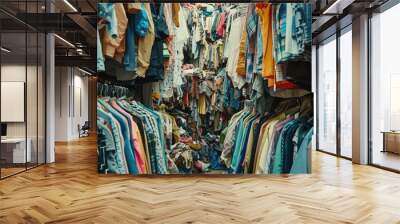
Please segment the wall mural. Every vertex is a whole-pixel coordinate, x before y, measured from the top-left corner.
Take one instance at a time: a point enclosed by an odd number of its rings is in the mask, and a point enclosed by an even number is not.
[[[267,3],[98,3],[97,43],[97,62],[98,78],[97,95],[98,172],[102,174],[129,174],[133,175],[152,174],[293,174],[311,173],[311,142],[313,134],[313,96],[311,92],[311,30],[312,10],[310,4],[296,3],[271,4]]]

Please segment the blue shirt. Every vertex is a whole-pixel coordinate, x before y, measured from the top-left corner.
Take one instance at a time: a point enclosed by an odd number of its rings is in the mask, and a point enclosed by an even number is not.
[[[112,137],[115,139],[111,140],[107,140],[109,141],[113,141],[116,153],[114,154],[115,164],[116,162],[115,168],[115,172],[121,174],[126,174],[130,172],[127,170],[125,170],[124,161],[127,161],[126,160],[123,156],[120,135],[121,130],[120,129],[116,123],[115,119],[110,115],[107,112],[103,111],[98,105],[97,110],[97,115],[99,120],[99,118],[107,122],[111,127]]]
[[[135,72],[137,67],[137,48],[135,42],[136,42],[135,31],[135,14],[128,14],[128,25],[126,33],[126,37],[125,41],[126,43],[126,47],[124,57],[124,62],[125,70],[131,72]]]
[[[310,128],[309,130],[303,139],[297,153],[296,152],[296,157],[291,168],[290,173],[293,174],[306,174],[311,172],[310,165],[311,161],[310,160],[309,152],[310,147],[309,146],[312,139],[313,133],[313,128]]]

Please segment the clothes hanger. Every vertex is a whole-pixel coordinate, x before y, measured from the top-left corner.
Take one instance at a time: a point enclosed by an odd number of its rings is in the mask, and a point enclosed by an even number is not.
[[[301,107],[299,98],[294,99],[296,100],[296,104],[298,104],[293,107],[288,107],[285,112],[286,116],[293,115],[295,115],[300,112],[300,109]]]
[[[300,116],[303,117],[308,118],[313,117],[313,94],[309,94],[309,95],[304,96],[302,100],[303,101],[301,105],[300,112]]]
[[[287,107],[287,101],[283,101],[279,102],[275,108],[275,113],[277,114],[285,112]]]

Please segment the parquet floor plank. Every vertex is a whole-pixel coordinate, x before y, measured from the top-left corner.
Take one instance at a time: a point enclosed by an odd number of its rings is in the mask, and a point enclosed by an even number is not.
[[[111,175],[98,175],[96,168],[96,140],[92,136],[75,142],[56,144],[56,163],[43,166],[4,180],[0,181],[0,223],[165,223],[316,223],[400,223],[400,175],[367,166],[354,165],[349,161],[337,158],[318,152],[313,152],[313,175],[281,176],[197,176],[181,177],[177,176],[159,177],[138,177]]]

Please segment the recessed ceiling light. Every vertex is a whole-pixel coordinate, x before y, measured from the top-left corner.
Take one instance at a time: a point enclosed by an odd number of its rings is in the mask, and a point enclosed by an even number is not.
[[[62,37],[56,34],[54,34],[54,36],[69,46],[73,48],[75,48],[75,44],[74,46],[73,44]]]
[[[78,67],[78,71],[79,70],[84,73],[90,76],[94,75],[93,74],[85,70]]]
[[[12,51],[4,47],[1,47],[1,49],[0,47],[1,51],[8,53],[9,53]]]
[[[327,15],[331,14],[336,15],[343,14],[343,10],[353,3],[356,0],[336,0],[325,10],[324,11],[322,14]]]
[[[67,4],[74,12],[78,12],[78,10],[67,0],[63,0],[65,4]]]

